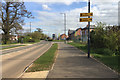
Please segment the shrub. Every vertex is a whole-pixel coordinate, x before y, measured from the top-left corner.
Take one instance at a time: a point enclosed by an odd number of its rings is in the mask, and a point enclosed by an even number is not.
[[[100,49],[95,49],[95,52],[98,54],[111,55],[115,54],[114,53],[113,51],[107,48],[98,48]]]

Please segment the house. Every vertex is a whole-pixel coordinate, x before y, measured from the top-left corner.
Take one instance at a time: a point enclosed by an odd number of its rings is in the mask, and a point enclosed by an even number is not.
[[[19,40],[18,39],[18,36],[14,35],[10,37],[10,40],[15,41]]]
[[[64,40],[68,37],[67,36],[66,34],[62,34],[61,36],[60,34],[60,39],[63,40]]]
[[[88,24],[86,27],[82,29],[82,42],[87,42],[88,40]],[[90,25],[90,32],[94,30],[95,29],[95,25]]]
[[[86,42],[87,42],[88,34],[88,25],[84,28],[79,28],[74,31],[75,30],[69,30],[68,33],[69,40],[74,40],[76,42],[81,42],[79,41]],[[90,32],[95,29],[95,25],[91,25],[90,28]]]
[[[68,33],[68,40],[73,40],[74,38],[74,34],[75,30],[70,30],[69,28]]]

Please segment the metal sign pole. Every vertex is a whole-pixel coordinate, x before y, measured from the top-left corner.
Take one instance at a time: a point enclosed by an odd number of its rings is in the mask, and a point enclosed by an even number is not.
[[[88,58],[90,58],[90,22],[88,22]],[[88,5],[88,13],[90,13],[90,0],[89,0]],[[87,17],[90,18],[90,16]]]

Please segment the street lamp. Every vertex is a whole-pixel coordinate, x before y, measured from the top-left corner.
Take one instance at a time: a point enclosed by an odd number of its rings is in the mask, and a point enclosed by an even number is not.
[[[31,32],[31,21],[30,23],[30,34]]]
[[[31,32],[31,21],[30,23],[30,34]],[[31,18],[33,19],[36,18],[32,16]]]
[[[64,14],[64,28],[65,40],[65,44],[66,42],[66,13],[61,13],[59,14]]]

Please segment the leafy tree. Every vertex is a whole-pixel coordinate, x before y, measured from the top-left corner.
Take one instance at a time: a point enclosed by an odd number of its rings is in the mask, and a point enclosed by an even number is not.
[[[105,36],[105,32],[103,28],[105,27],[105,24],[103,24],[100,22],[101,23],[97,23],[97,26],[95,30],[91,32],[91,46],[95,48],[104,48],[105,46],[105,44],[104,44],[106,41],[104,37]]]
[[[16,31],[22,28],[21,25],[25,24],[24,23],[24,17],[30,18],[32,16],[31,13],[32,12],[28,12],[25,7],[24,2],[8,2],[4,1],[3,3],[2,1],[2,10],[0,12],[2,27],[2,29],[4,33],[3,35],[4,37],[4,43],[6,44],[10,37],[10,35],[11,29],[15,28],[16,30]]]
[[[36,28],[37,30],[37,32],[42,33],[43,32],[42,29],[38,28]]]
[[[120,35],[120,30],[119,26],[107,26],[104,24],[100,22],[100,23],[97,24],[97,28],[93,31],[91,33],[91,47],[96,48],[94,49],[99,49],[98,53],[99,51],[100,53],[102,49],[103,50],[102,54],[105,50],[106,51],[105,54],[109,52],[109,55],[113,55],[114,53],[119,54],[120,54],[120,37],[119,33]]]

